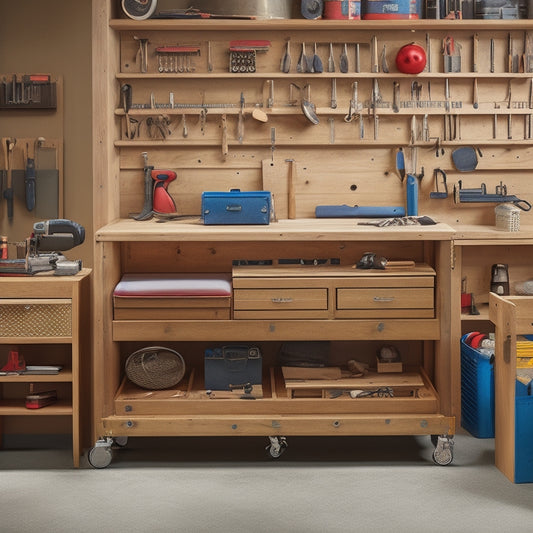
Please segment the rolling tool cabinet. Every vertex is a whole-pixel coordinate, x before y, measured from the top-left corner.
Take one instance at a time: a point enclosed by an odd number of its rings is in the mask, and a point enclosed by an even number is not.
[[[58,365],[63,367],[56,375],[14,374],[0,375],[0,417],[25,417],[27,421],[32,417],[69,417],[71,421],[73,464],[78,467],[82,447],[86,445],[88,436],[83,430],[90,413],[88,397],[89,387],[90,336],[88,325],[90,321],[89,310],[90,295],[89,289],[90,269],[83,269],[78,275],[70,276],[36,275],[32,277],[0,277],[0,340],[3,355],[7,356],[9,350],[17,350],[28,365]],[[26,409],[24,400],[33,385],[35,392],[57,389],[58,402],[38,409]]]
[[[119,18],[118,4],[107,0],[93,2],[94,214],[94,445],[88,457],[94,467],[110,464],[112,443],[130,436],[254,435],[270,437],[270,455],[279,456],[289,435],[431,435],[436,445],[434,459],[442,465],[451,462],[456,418],[460,410],[460,284],[462,264],[456,262],[454,241],[459,226],[464,240],[490,238],[494,204],[463,204],[459,193],[431,198],[433,168],[445,169],[450,184],[461,180],[463,189],[484,180],[490,192],[502,181],[520,198],[530,192],[523,174],[531,159],[529,91],[532,73],[509,73],[506,49],[509,31],[515,39],[533,28],[531,21],[459,21],[157,20],[133,21]],[[406,382],[407,392],[391,398],[351,398],[322,391],[288,391],[276,359],[281,343],[292,340],[326,340],[332,343],[332,364],[344,364],[355,352],[371,362],[382,343],[397,343],[412,382]],[[231,274],[233,291],[229,319],[124,319],[114,314],[113,291],[124,273],[162,273]],[[262,396],[251,403],[231,394],[209,399],[203,387],[203,352],[213,344],[249,343],[261,345],[264,366]],[[316,219],[316,205],[405,206],[406,188],[394,165],[399,146],[408,157],[408,173],[418,176],[420,213],[431,215],[439,223],[427,226],[379,227],[358,224],[357,219]],[[272,192],[276,220],[267,225],[207,226],[201,221],[201,192],[232,189],[265,190]],[[145,392],[124,379],[124,362],[128,354],[148,344],[169,345],[184,357],[188,374],[175,390]],[[164,222],[131,219],[143,206],[143,151],[151,165],[174,170],[178,177],[167,187],[184,219]],[[395,51],[411,40],[427,44],[431,66],[419,75],[399,74],[393,66]],[[368,250],[391,259],[416,261],[414,272],[361,272],[351,267]],[[254,70],[235,72],[230,61],[230,43],[239,40],[269,41],[255,56]],[[299,67],[302,44],[315,44],[324,64],[333,49],[336,71],[306,72]],[[452,150],[465,144],[480,146],[478,170],[465,176],[452,165]],[[441,44],[450,32],[462,46],[462,72],[444,73]],[[195,52],[188,57],[162,57],[161,50],[178,50],[187,43]],[[348,42],[348,72],[339,72],[339,59]],[[487,50],[494,38],[494,55],[474,52],[480,42]],[[280,71],[280,61],[290,49],[292,66]],[[280,267],[278,259],[302,260],[290,268]],[[522,212],[524,226],[532,215]]]

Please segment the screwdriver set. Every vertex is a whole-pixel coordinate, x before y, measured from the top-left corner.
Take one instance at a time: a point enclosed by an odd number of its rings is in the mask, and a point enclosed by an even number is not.
[[[4,75],[0,84],[0,109],[56,109],[57,105],[56,82],[52,81],[50,75],[46,74],[25,74],[21,75],[13,74],[10,76]]]

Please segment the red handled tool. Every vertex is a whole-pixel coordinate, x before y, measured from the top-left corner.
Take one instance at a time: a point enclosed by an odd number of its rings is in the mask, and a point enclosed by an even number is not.
[[[153,211],[156,213],[174,213],[177,211],[175,202],[168,192],[168,187],[171,182],[175,180],[177,176],[175,172],[171,170],[151,170],[151,176],[154,181],[153,198]]]

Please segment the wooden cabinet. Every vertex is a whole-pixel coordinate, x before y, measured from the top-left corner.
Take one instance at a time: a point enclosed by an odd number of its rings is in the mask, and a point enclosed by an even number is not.
[[[137,22],[118,18],[117,5],[109,0],[93,2],[95,267],[94,316],[94,369],[95,463],[108,464],[111,439],[131,435],[260,435],[409,434],[452,435],[460,401],[459,318],[460,277],[455,258],[455,225],[490,226],[494,221],[494,203],[462,203],[459,188],[477,188],[484,181],[488,193],[502,182],[521,199],[530,193],[524,174],[531,161],[529,88],[532,73],[510,72],[507,52],[510,35],[516,44],[533,25],[530,21],[457,21],[155,20]],[[306,339],[334,341],[336,362],[345,362],[355,350],[373,362],[380,343],[399,342],[409,365],[421,376],[418,399],[431,397],[431,402],[413,402],[410,398],[366,399],[363,404],[328,398],[289,398],[274,357],[282,341]],[[113,289],[125,272],[234,273],[231,318],[205,320],[177,315],[165,320],[113,315]],[[266,364],[262,399],[250,403],[234,399],[208,402],[202,394],[203,350],[208,343],[261,342]],[[124,378],[123,361],[132,350],[155,341],[168,344],[183,354],[190,373],[175,397],[164,391],[142,398]],[[406,188],[394,161],[402,148],[408,173],[418,175],[418,213],[433,216],[437,225],[393,227],[361,226],[356,219],[315,219],[316,205],[406,206]],[[200,218],[202,191],[271,190],[277,219],[266,226],[204,226]],[[143,151],[151,165],[178,173],[167,189],[176,202],[178,214],[191,217],[163,223],[133,220],[129,215],[140,211],[144,202]],[[278,276],[265,275],[265,269],[234,268],[235,263],[264,263],[287,259],[335,259],[345,275],[323,276],[313,265]],[[426,270],[382,276],[355,272],[351,267],[368,250],[391,259],[408,260],[427,265]],[[398,73],[394,65],[395,51],[412,40],[426,44],[430,61],[425,72],[415,76]],[[229,71],[231,40],[268,39],[267,51],[256,54],[253,72]],[[315,43],[325,65],[331,48],[336,64],[336,71],[306,72],[297,66],[304,43]],[[445,72],[441,43],[451,34],[462,49],[461,72]],[[452,153],[465,144],[477,147],[477,169],[467,175],[454,166]],[[187,44],[195,49],[193,56],[162,56],[165,45]],[[436,188],[434,169],[447,172],[448,195],[429,195]],[[279,64],[289,44],[292,66],[284,73]],[[339,59],[347,43],[348,72],[339,72]],[[475,41],[482,50],[494,49],[494,54],[475,54]],[[522,223],[526,225],[532,214],[524,212]]]
[[[495,327],[495,362],[494,367],[495,389],[495,464],[512,481],[516,483],[533,482],[533,454],[531,446],[533,435],[533,396],[527,394],[519,395],[517,384],[517,335],[533,335],[533,298],[525,296],[500,297],[491,292],[489,300],[490,318]]]
[[[508,265],[508,269],[511,295],[517,295],[515,287],[517,282],[529,280],[533,277],[530,260],[533,243],[533,228],[529,226],[521,226],[520,232],[508,232],[499,230],[494,227],[482,226],[455,226],[450,300],[453,310],[451,317],[451,338],[453,339],[451,355],[452,364],[458,370],[452,374],[460,376],[460,337],[466,333],[477,331],[487,334],[494,333],[494,325],[489,318],[489,301],[491,282],[491,266],[500,263]],[[473,314],[468,310],[461,311],[460,295],[462,290],[472,294],[477,314]],[[461,406],[460,388],[454,387],[454,412],[459,415]]]
[[[27,365],[57,365],[62,367],[58,374],[50,375],[17,374],[9,373],[0,375],[0,417],[70,417],[71,425],[74,467],[78,467],[81,449],[88,436],[83,431],[89,421],[88,383],[90,351],[89,320],[90,303],[89,282],[90,270],[84,269],[76,276],[65,276],[37,275],[33,277],[5,277],[0,280],[0,340],[4,361],[9,350],[16,350],[24,359]],[[35,392],[57,390],[58,402],[38,409],[26,409],[25,398],[33,387]]]

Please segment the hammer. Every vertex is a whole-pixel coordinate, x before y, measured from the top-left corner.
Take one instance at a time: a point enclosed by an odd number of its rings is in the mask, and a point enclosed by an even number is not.
[[[294,175],[294,163],[295,163],[294,159],[286,159],[285,161],[289,163],[288,182],[288,219],[295,219],[296,206],[295,203]]]

